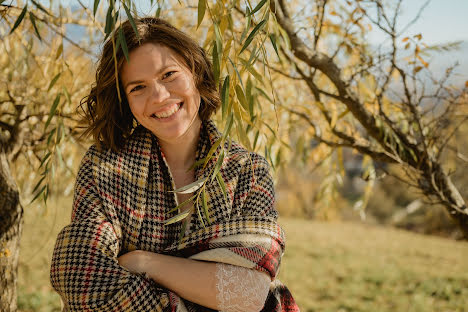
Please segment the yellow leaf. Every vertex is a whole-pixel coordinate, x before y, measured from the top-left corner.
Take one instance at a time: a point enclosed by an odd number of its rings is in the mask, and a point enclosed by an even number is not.
[[[418,66],[414,68],[413,72],[414,74],[420,71],[423,67],[422,66]]]
[[[429,63],[424,60],[420,55],[417,55],[418,60],[427,68],[429,64]]]
[[[467,87],[468,89],[468,79],[465,83],[465,87]]]
[[[332,129],[335,128],[336,122],[338,119],[338,114],[336,108],[335,108],[333,109],[332,110],[332,114],[331,118],[332,117],[330,122],[330,126]]]
[[[420,33],[416,35],[413,36],[419,40],[423,39],[422,38],[422,34]]]
[[[409,40],[409,37],[406,37],[402,39],[402,42],[405,42]]]

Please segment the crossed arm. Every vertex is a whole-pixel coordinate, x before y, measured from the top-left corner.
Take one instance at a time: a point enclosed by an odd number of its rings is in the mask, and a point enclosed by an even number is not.
[[[144,273],[158,284],[176,293],[183,298],[208,308],[230,312],[257,312],[262,309],[268,293],[271,278],[265,273],[245,268],[218,263],[193,260],[137,250],[125,254],[118,258],[119,264],[130,271],[138,273]]]

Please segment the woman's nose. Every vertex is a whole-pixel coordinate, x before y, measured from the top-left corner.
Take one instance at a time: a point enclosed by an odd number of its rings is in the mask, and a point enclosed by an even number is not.
[[[153,84],[152,92],[152,96],[151,98],[153,102],[159,103],[163,102],[165,100],[170,97],[170,93],[166,86],[164,84],[157,81],[156,80]]]

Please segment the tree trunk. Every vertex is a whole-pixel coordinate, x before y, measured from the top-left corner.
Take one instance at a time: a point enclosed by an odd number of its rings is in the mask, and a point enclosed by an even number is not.
[[[0,311],[4,312],[17,311],[17,277],[19,253],[19,243],[22,230],[23,210],[20,204],[18,190],[15,182],[11,174],[7,158],[2,146],[0,146]]]
[[[468,240],[468,209],[465,201],[458,190],[452,182],[450,178],[444,171],[439,163],[432,163],[433,172],[431,175],[430,171],[426,171],[425,177],[426,181],[425,185],[422,187],[423,191],[427,189],[426,185],[430,185],[431,189],[428,193],[433,196],[435,194],[451,216],[458,224],[466,240]]]

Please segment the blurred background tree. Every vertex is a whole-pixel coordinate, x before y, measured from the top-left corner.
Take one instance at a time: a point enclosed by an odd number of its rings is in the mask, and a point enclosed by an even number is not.
[[[406,216],[419,211],[423,213],[422,222],[427,225],[434,217],[426,217],[432,204],[444,207],[446,215],[456,221],[462,234],[468,238],[468,219],[465,188],[467,151],[463,141],[468,113],[467,83],[450,80],[456,67],[450,67],[439,77],[430,70],[429,55],[457,48],[457,44],[434,46],[426,45],[421,34],[407,36],[406,30],[419,16],[405,25],[399,23],[402,1],[360,1],[328,0],[304,1],[262,0],[257,2],[233,0],[213,1],[153,1],[143,4],[134,1],[52,2],[47,6],[36,0],[4,1],[0,3],[1,24],[0,153],[0,285],[1,293],[0,310],[8,311],[16,309],[15,284],[23,210],[22,205],[34,200],[46,201],[52,192],[70,192],[73,182],[73,169],[89,142],[77,140],[79,119],[74,109],[92,84],[93,63],[99,52],[98,44],[104,37],[113,36],[117,49],[125,49],[122,39],[112,33],[115,27],[127,18],[149,14],[162,17],[194,36],[212,57],[214,73],[223,99],[221,112],[215,117],[219,125],[232,126],[231,135],[250,149],[262,152],[279,172],[278,203],[288,202],[285,212],[304,217],[330,219],[357,215],[364,219],[369,204],[368,214],[380,223],[412,227]],[[394,177],[399,182],[382,182],[377,190],[392,200],[373,199],[376,182],[386,175]],[[382,44],[370,44],[369,32],[378,29]],[[398,188],[407,190],[409,185],[414,191],[407,196],[395,195]],[[355,190],[351,194],[345,183]],[[350,214],[350,201],[354,206]]]

